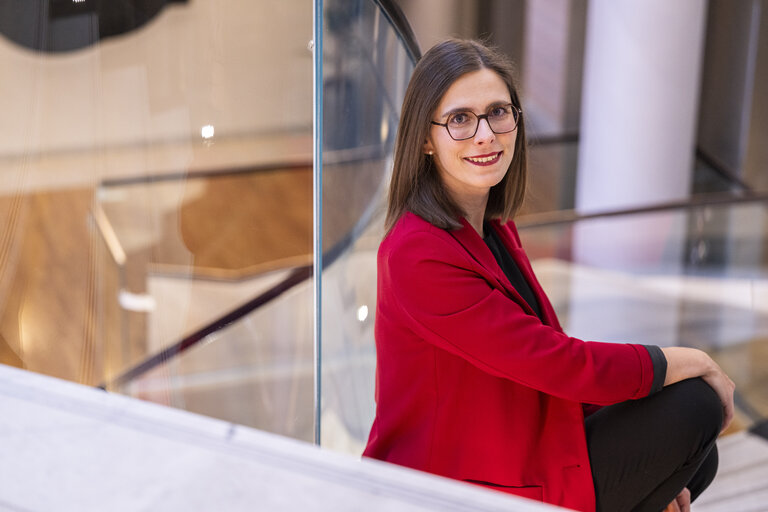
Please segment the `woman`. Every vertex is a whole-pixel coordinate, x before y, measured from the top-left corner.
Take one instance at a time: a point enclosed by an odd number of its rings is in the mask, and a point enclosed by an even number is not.
[[[526,182],[525,120],[508,63],[497,53],[474,41],[449,40],[430,49],[416,66],[405,97],[397,139],[387,222],[388,232],[378,252],[377,355],[377,411],[364,455],[582,511],[688,510],[690,502],[711,482],[717,467],[716,437],[733,417],[733,383],[707,355],[695,349],[587,342],[566,336],[523,251],[512,218],[523,200]]]

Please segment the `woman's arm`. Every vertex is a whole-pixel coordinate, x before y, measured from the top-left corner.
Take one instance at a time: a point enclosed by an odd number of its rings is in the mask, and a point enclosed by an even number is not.
[[[568,337],[558,329],[543,323],[538,317],[526,313],[520,303],[491,284],[485,268],[465,249],[441,230],[396,232],[381,244],[378,259],[377,339],[389,338],[403,340],[403,336],[412,334],[416,342],[408,348],[423,350],[426,343],[460,358],[488,374],[510,380],[544,393],[576,402],[606,405],[647,396],[653,384],[653,364],[648,350],[640,345],[590,342]],[[403,349],[407,346],[396,342]]]
[[[712,387],[719,397],[723,405],[724,415],[723,430],[730,424],[734,415],[734,393],[735,385],[715,361],[702,351],[697,349],[681,347],[668,347],[662,349],[667,360],[667,371],[664,386],[672,384],[690,378],[700,377]]]

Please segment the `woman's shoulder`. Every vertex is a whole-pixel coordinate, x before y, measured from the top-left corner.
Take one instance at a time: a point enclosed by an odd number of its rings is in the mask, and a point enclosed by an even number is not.
[[[410,251],[414,249],[435,249],[439,247],[445,248],[445,244],[453,245],[453,238],[447,231],[432,224],[414,213],[406,212],[398,219],[390,230],[385,236],[379,248],[379,256],[388,255],[406,248]]]
[[[377,266],[380,280],[396,283],[402,290],[414,286],[421,286],[429,276],[436,276],[447,267],[454,269],[461,268],[474,268],[476,263],[451,232],[433,225],[419,216],[412,213],[405,213],[395,224],[380,244],[377,257]]]
[[[411,212],[405,212],[395,223],[392,228],[386,236],[384,241],[391,240],[398,240],[416,235],[431,236],[441,238],[451,238],[447,231],[432,224],[418,215]]]

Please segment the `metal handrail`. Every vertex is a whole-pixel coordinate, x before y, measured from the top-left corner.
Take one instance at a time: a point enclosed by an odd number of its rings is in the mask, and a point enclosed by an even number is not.
[[[419,61],[421,57],[421,50],[412,29],[400,7],[392,0],[372,0],[376,3],[395,29],[396,33],[403,43],[410,58],[414,63]]]
[[[756,193],[722,193],[700,194],[684,200],[666,202],[631,208],[612,210],[607,210],[590,213],[580,213],[575,210],[562,210],[524,215],[515,221],[518,229],[534,228],[567,224],[572,224],[582,221],[594,219],[677,210],[683,210],[699,208],[709,206],[718,206],[758,202],[768,203],[768,192]]]

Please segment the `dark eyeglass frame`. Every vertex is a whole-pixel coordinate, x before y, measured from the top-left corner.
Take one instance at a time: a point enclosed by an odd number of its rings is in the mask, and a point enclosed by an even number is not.
[[[476,135],[481,120],[485,119],[489,127],[493,133],[498,134],[508,133],[514,131],[518,126],[520,118],[522,115],[522,110],[512,103],[493,106],[489,111],[482,115],[478,115],[471,111],[454,112],[449,115],[449,119],[450,121],[450,116],[458,114],[466,114],[470,113],[475,116],[477,120],[474,132],[469,136],[461,138],[457,138],[452,135],[448,127],[448,123],[440,123],[433,121],[429,121],[434,125],[445,127],[446,131],[453,140],[458,141],[467,140],[472,138]],[[511,129],[503,131],[498,131],[494,130],[488,117],[490,115],[490,111],[500,107],[510,107],[517,112],[517,116],[515,116],[515,124]]]

